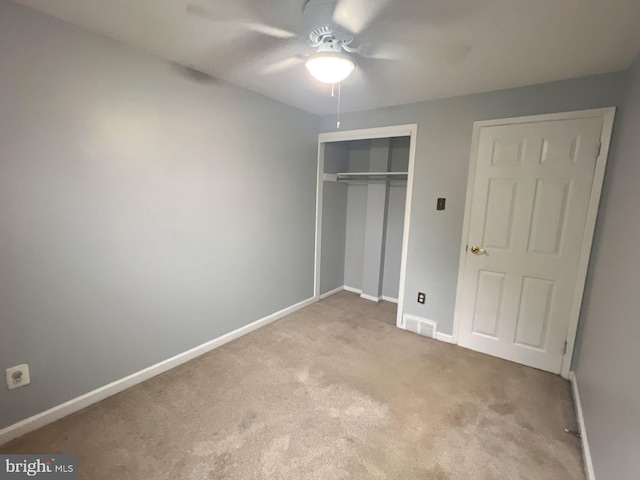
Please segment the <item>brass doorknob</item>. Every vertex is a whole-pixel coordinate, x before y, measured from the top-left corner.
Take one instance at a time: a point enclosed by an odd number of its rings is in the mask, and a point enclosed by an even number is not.
[[[489,253],[486,250],[475,245],[474,244],[471,248],[471,252],[475,254],[476,255],[481,255]]]

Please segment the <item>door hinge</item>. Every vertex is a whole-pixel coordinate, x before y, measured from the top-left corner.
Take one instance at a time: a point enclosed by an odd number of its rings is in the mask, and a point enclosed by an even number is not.
[[[567,351],[567,342],[565,339],[563,350],[563,355],[566,355]]]
[[[465,251],[468,251],[468,243],[465,248]]]
[[[597,152],[596,158],[600,157],[602,148],[602,143],[601,141],[598,143]]]

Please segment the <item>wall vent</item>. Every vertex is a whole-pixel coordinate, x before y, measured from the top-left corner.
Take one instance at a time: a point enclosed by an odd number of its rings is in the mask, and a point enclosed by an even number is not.
[[[410,315],[404,315],[404,328],[407,330],[429,338],[435,339],[437,330],[437,323],[429,320],[414,316]]]
[[[418,333],[423,336],[430,338],[435,339],[436,335],[436,325],[432,323],[428,322],[420,322],[420,328]]]
[[[419,320],[410,318],[406,318],[408,319],[405,319],[405,329],[412,332],[419,334],[420,328],[420,324]]]

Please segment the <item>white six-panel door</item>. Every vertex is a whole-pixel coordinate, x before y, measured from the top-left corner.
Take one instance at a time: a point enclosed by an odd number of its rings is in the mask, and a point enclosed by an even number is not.
[[[477,133],[470,183],[467,219],[467,246],[464,250],[456,306],[456,318],[459,344],[478,351],[556,373],[560,372],[571,313],[575,306],[575,295],[582,249],[603,125],[603,117],[596,117],[520,123],[482,126]]]

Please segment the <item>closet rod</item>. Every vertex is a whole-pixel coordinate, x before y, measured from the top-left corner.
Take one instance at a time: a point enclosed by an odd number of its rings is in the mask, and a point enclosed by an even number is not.
[[[325,173],[323,179],[326,181],[331,181],[335,182],[342,181],[382,181],[407,180],[408,172],[340,172],[342,173],[331,174]]]
[[[408,180],[404,179],[347,179],[343,180],[339,180],[334,183],[349,184],[362,184],[389,183],[406,184]]]
[[[338,178],[345,177],[376,177],[407,176],[409,172],[341,172],[336,174]]]

